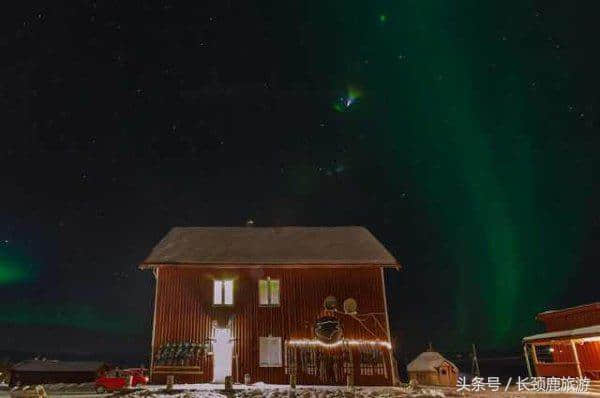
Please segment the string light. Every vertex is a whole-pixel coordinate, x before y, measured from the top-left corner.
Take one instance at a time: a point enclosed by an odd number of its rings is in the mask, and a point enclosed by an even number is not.
[[[333,348],[338,347],[344,345],[355,346],[364,345],[368,345],[382,347],[389,349],[393,348],[390,343],[386,341],[374,340],[341,340],[334,343],[325,343],[319,340],[311,339],[299,339],[295,340],[290,340],[286,342],[288,345],[295,346],[318,346],[328,348]]]
[[[600,336],[591,336],[593,337],[589,337],[581,339],[579,340],[583,343],[588,342],[600,342]]]

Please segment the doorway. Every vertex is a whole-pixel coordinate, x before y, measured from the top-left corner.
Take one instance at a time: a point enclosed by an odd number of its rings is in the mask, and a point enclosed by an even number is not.
[[[225,376],[231,376],[233,348],[233,341],[231,337],[231,333],[229,328],[214,328],[213,355],[213,383],[225,383]]]
[[[439,385],[443,385],[446,386],[450,385],[450,382],[448,373],[448,369],[444,363],[439,369],[438,367],[439,377]]]

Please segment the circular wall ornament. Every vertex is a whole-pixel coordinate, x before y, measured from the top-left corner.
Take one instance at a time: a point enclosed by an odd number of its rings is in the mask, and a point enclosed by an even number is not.
[[[322,342],[329,344],[334,343],[338,341],[342,338],[343,334],[342,326],[340,322],[336,317],[330,316],[324,316],[316,320],[314,328],[314,332],[317,339]]]
[[[329,310],[333,310],[336,309],[337,305],[337,300],[335,296],[330,296],[327,296],[324,301],[324,305],[325,309]]]
[[[347,298],[343,303],[343,308],[345,313],[350,314],[356,314],[357,310],[357,303],[355,299],[353,298]]]

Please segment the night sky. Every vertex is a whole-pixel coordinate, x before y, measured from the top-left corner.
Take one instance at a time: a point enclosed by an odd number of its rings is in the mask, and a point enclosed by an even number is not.
[[[300,225],[365,225],[405,265],[402,272],[387,272],[392,331],[404,351],[419,352],[430,340],[439,351],[467,351],[472,341],[485,350],[519,350],[520,337],[543,329],[533,320],[536,312],[600,300],[600,189],[598,185],[600,137],[600,64],[597,2],[533,1],[262,1],[17,1],[5,4],[0,32],[0,117],[2,124],[0,151],[0,351],[145,358],[150,344],[153,286],[152,273],[139,271],[136,265],[172,226],[240,226],[250,217],[259,226]]]

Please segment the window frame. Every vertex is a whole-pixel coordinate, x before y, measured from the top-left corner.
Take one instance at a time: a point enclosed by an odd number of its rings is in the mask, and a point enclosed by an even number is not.
[[[266,277],[266,279],[258,279],[258,303],[259,307],[281,307],[281,279],[277,278]],[[260,299],[260,285],[262,281],[266,281],[267,285],[267,304],[261,304]],[[279,291],[278,292],[278,303],[272,303],[271,286],[271,281],[277,281]]]
[[[213,286],[212,305],[215,307],[232,307],[235,301],[234,298],[234,279],[213,279]],[[221,286],[220,299],[221,303],[215,303],[215,288],[216,282],[220,282]],[[231,303],[225,303],[226,293],[226,282],[231,282]]]
[[[259,356],[258,360],[260,368],[281,368],[284,366],[283,361],[283,341],[282,337],[276,336],[259,336]],[[261,361],[261,342],[266,340],[269,344],[268,345],[270,348],[270,343],[274,340],[278,342],[277,348],[278,346],[278,356],[277,363],[271,363],[270,360],[271,355],[268,352],[269,363],[267,364]]]

